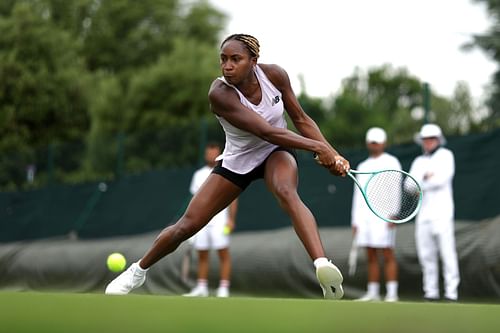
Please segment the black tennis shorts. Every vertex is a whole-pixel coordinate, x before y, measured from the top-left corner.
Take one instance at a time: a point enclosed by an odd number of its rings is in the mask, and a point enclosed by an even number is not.
[[[287,148],[281,147],[275,148],[261,164],[249,172],[245,174],[239,174],[222,167],[222,160],[218,161],[217,165],[213,169],[212,173],[218,174],[230,181],[239,187],[244,190],[255,180],[260,179],[264,177],[265,166],[268,159],[274,152],[281,151],[286,151],[290,153],[298,163],[296,154],[295,150]]]

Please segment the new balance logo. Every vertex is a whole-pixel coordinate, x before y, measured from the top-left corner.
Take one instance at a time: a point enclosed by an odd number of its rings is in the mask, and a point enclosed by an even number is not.
[[[275,96],[272,100],[272,106],[273,106],[279,103],[280,99],[280,98],[279,94],[278,96]]]

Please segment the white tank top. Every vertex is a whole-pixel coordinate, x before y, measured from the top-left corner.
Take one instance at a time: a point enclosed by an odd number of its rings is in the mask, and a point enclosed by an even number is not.
[[[223,159],[222,166],[238,174],[246,174],[262,163],[277,146],[266,141],[248,132],[242,130],[232,125],[222,117],[216,116],[225,132],[226,139],[224,151],[216,160]],[[261,68],[257,65],[255,68],[255,73],[260,85],[262,93],[262,99],[258,105],[253,104],[233,85],[229,83],[222,77],[217,78],[227,85],[235,89],[240,98],[240,102],[245,106],[262,117],[272,126],[280,128],[286,128],[287,126],[284,114],[284,107],[281,93],[269,80]]]

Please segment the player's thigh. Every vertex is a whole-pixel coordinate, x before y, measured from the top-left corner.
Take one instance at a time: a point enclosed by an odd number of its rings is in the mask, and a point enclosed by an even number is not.
[[[296,192],[298,181],[298,170],[295,158],[287,151],[274,151],[266,162],[264,176],[266,184],[270,191],[276,194],[285,194],[282,192],[289,191]]]
[[[201,224],[204,225],[208,223],[212,217],[225,208],[235,199],[238,197],[241,192],[241,188],[225,178],[217,174],[210,174],[205,182],[193,197],[188,206],[184,215],[184,219],[189,223]]]

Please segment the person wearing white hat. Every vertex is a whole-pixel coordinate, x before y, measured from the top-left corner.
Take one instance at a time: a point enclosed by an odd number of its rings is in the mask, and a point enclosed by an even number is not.
[[[396,233],[395,224],[386,222],[379,219],[370,212],[360,192],[354,189],[353,200],[351,214],[351,222],[355,246],[366,248],[367,262],[368,266],[367,287],[367,293],[357,300],[362,301],[376,301],[381,299],[380,294],[380,283],[381,271],[379,263],[379,256],[383,256],[385,273],[386,289],[385,301],[393,302],[398,301],[398,271],[397,262],[394,254],[395,238]],[[377,127],[373,127],[368,130],[366,134],[366,146],[369,153],[369,157],[360,163],[356,169],[360,171],[373,171],[385,169],[397,169],[401,170],[401,165],[398,159],[385,151],[387,136],[385,131],[381,128]],[[357,178],[362,186],[367,180],[366,175],[357,175]]]
[[[454,207],[452,183],[455,171],[455,164],[453,152],[443,147],[445,140],[440,127],[435,124],[424,124],[415,139],[422,146],[423,154],[414,159],[409,172],[421,185],[423,192],[423,199],[420,211],[416,218],[415,234],[418,258],[423,272],[423,284],[424,298],[431,301],[440,299],[439,282],[439,257],[441,257],[444,282],[444,298],[449,301],[458,301],[458,287],[460,280],[454,233]]]

